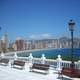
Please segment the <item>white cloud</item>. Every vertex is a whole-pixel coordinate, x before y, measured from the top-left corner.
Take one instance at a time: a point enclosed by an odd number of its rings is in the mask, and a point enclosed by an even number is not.
[[[53,36],[49,33],[45,33],[43,34],[34,34],[36,35],[32,34],[31,36],[28,37],[31,39],[42,39],[51,38]]]
[[[42,34],[42,37],[45,38],[51,38],[53,36],[49,33],[44,33],[46,34]]]
[[[29,38],[34,39],[36,38],[36,35],[30,35]]]

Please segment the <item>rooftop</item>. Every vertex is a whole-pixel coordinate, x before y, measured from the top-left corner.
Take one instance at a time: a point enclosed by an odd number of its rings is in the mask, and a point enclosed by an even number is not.
[[[46,75],[34,72],[30,72],[29,69],[29,63],[27,63],[26,62],[25,69],[21,70],[14,68],[9,67],[11,66],[6,66],[0,65],[0,80],[61,80],[59,79],[58,78],[58,73],[57,75],[56,70],[51,69],[49,70],[49,74]],[[62,76],[66,78],[62,80],[71,80],[73,79],[68,79],[68,77],[64,76]],[[75,79],[73,80],[77,80],[79,79]]]

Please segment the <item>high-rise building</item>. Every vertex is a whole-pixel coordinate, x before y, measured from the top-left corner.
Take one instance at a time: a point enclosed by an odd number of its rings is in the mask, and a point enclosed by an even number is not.
[[[18,51],[25,50],[25,42],[22,38],[18,37],[15,42],[17,52]]]
[[[9,46],[8,37],[6,33],[1,39],[1,50],[4,51],[4,52],[8,50]]]

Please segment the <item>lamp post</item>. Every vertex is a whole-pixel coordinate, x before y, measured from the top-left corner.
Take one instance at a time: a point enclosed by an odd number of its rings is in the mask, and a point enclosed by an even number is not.
[[[63,68],[62,70],[62,74],[64,74],[65,75],[73,78],[76,77],[76,78],[80,76],[80,69],[75,68],[77,69],[75,69],[74,57],[73,48],[74,50],[73,39],[73,35],[75,23],[73,20],[70,20],[68,24],[69,25],[69,29],[71,33],[71,62],[70,67],[66,68]]]
[[[2,51],[1,48],[1,40],[0,42],[0,53]],[[0,32],[2,28],[2,27],[0,24]],[[1,39],[1,36],[0,38]]]
[[[74,58],[73,54],[74,56],[73,51],[73,35],[75,23],[73,20],[70,20],[68,24],[69,25],[69,29],[71,32],[71,63],[70,67],[73,68],[74,68],[75,64],[74,63]]]

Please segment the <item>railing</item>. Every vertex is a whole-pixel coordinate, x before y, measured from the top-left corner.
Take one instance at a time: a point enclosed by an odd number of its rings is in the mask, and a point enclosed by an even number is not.
[[[60,62],[61,66],[60,64],[61,67],[70,68],[71,62],[72,61],[65,61],[61,59],[61,56],[59,54],[58,57],[56,60],[50,59],[46,59],[46,57],[44,61],[46,65],[47,64],[48,64],[54,67],[57,67],[58,63],[57,65],[57,60],[61,60]],[[14,52],[11,53],[6,53],[5,58],[7,58],[11,60],[15,59],[16,58],[19,60],[23,60],[27,62],[31,61],[29,59],[29,57],[18,57],[17,54],[17,52],[15,52],[16,54],[14,54]],[[30,57],[31,58],[33,59],[31,59],[32,61],[30,62],[34,63],[41,63],[42,61],[42,59],[40,58],[32,58],[33,56],[31,54]],[[79,68],[80,70],[80,62],[75,62],[75,68]],[[43,55],[42,57],[44,58],[46,56]],[[2,54],[3,56],[3,53]]]
[[[45,63],[51,65],[53,67],[57,67],[57,60],[49,59],[45,59]],[[69,68],[71,63],[70,61],[63,61],[62,59],[61,64],[61,66],[67,68]],[[41,63],[42,59],[41,61],[41,58],[33,58],[32,61],[32,63]],[[29,62],[29,58],[27,57],[17,57],[18,60],[22,60],[28,62]],[[9,59],[12,60],[15,58],[12,56],[6,56],[4,57]],[[75,68],[80,68],[79,64],[77,63],[79,62],[75,62]]]
[[[62,66],[66,68],[70,68],[71,62],[72,61],[62,61]],[[79,63],[77,62],[75,62],[75,68],[79,68]]]
[[[57,67],[57,60],[47,59],[46,58],[45,63],[51,65],[51,66],[54,65],[52,66]],[[66,68],[70,68],[71,61],[63,61],[62,59],[61,66]],[[34,57],[33,62],[40,63],[41,63],[41,59],[39,58],[35,58]],[[79,68],[79,66],[78,62],[75,62],[75,68]]]

